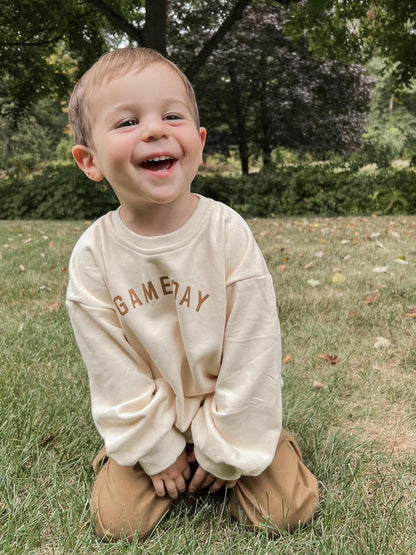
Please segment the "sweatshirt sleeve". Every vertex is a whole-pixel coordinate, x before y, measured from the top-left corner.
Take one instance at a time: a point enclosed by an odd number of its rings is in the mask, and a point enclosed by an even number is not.
[[[203,468],[217,477],[227,480],[237,479],[242,475],[258,475],[270,464],[274,456],[281,429],[282,414],[281,393],[281,360],[280,331],[272,279],[267,270],[253,276],[231,282],[227,288],[227,321],[225,331],[222,362],[214,393],[206,398],[195,418],[192,427],[196,458]],[[257,249],[255,256],[260,256]]]
[[[174,427],[175,415],[175,402],[173,390],[163,378],[154,379],[148,365],[131,346],[125,337],[99,267],[90,251],[75,249],[70,261],[70,277],[67,295],[67,306],[75,337],[89,375],[93,418],[96,426],[105,443],[108,455],[120,465],[132,465],[138,462],[149,476],[162,471],[173,463],[185,447],[185,437]]]

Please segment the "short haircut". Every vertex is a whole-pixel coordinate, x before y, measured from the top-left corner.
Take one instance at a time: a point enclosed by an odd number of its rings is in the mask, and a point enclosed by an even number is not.
[[[101,56],[95,63],[81,78],[76,84],[72,93],[69,104],[69,121],[71,125],[74,139],[76,143],[89,147],[91,146],[91,131],[92,123],[89,108],[90,96],[94,88],[117,77],[121,77],[133,70],[139,71],[152,63],[162,63],[170,67],[178,74],[185,87],[188,98],[190,112],[198,128],[199,124],[199,116],[197,104],[193,87],[185,75],[175,64],[153,49],[145,48],[134,48],[128,47],[115,50]]]

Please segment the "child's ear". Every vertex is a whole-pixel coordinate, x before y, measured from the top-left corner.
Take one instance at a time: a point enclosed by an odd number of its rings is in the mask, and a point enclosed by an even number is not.
[[[201,154],[200,165],[204,164],[203,163],[203,159],[202,154],[205,144],[207,132],[205,128],[204,127],[200,127],[199,129],[199,133],[201,142]]]
[[[72,154],[74,159],[79,167],[85,174],[89,178],[94,181],[98,182],[103,180],[104,176],[100,169],[95,165],[93,153],[86,146],[82,145],[75,145],[72,149]]]

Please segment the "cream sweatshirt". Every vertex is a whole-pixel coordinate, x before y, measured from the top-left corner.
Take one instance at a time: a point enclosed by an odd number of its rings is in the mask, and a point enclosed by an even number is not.
[[[94,422],[105,443],[108,455],[122,466],[139,463],[150,476],[172,465],[189,441],[193,443],[197,461],[207,471],[224,480],[238,479],[242,475],[258,475],[271,463],[280,434],[282,413],[281,406],[280,335],[273,284],[262,255],[248,226],[238,214],[223,204],[200,196],[198,206],[187,223],[173,233],[155,237],[139,236],[123,224],[118,211],[110,212],[91,225],[77,242],[70,260],[67,306],[77,343],[88,371]]]

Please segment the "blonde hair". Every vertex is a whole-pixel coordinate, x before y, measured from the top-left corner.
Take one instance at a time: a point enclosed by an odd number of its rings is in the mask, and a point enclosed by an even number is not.
[[[140,70],[153,63],[163,63],[173,69],[178,75],[184,84],[188,98],[190,111],[198,128],[200,124],[198,109],[194,91],[192,85],[184,74],[175,64],[153,49],[145,48],[134,48],[128,47],[115,50],[103,55],[81,78],[76,84],[72,93],[69,104],[69,121],[71,125],[74,139],[76,143],[86,146],[91,146],[91,115],[89,109],[89,98],[94,88],[117,77],[121,77],[134,69]]]

